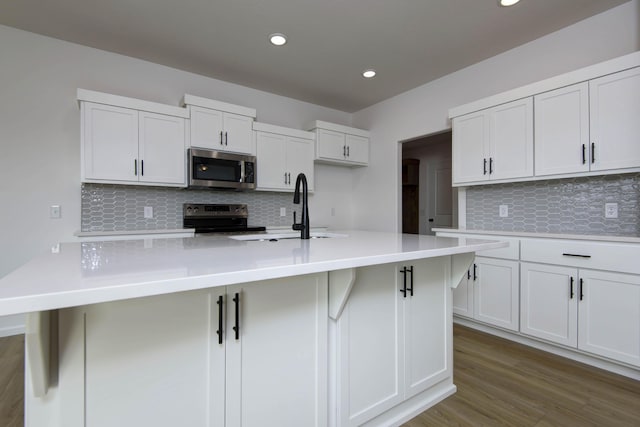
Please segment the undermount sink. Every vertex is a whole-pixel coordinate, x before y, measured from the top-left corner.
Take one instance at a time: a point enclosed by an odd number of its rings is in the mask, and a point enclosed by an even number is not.
[[[229,236],[230,239],[245,241],[276,241],[286,239],[300,239],[300,232],[288,232],[286,233],[267,233],[261,234],[239,235]],[[339,238],[344,238],[349,236],[345,234],[341,234],[325,232],[310,232],[310,239]]]

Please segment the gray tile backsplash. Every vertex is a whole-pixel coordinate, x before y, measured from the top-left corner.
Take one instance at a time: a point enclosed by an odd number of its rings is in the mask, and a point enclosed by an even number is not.
[[[139,186],[95,184],[82,184],[81,189],[81,231],[161,230],[182,228],[182,203],[245,203],[249,207],[249,225],[281,226],[292,225],[293,193],[258,192],[238,192],[219,190],[200,190]],[[153,219],[144,219],[144,206],[151,206],[153,210]],[[287,207],[287,217],[280,217],[280,207]]]
[[[512,231],[628,236],[640,236],[640,173],[613,175],[479,186],[467,188],[467,228],[479,230]],[[605,218],[605,203],[618,202],[618,219]],[[509,217],[499,218],[499,205],[508,205]]]

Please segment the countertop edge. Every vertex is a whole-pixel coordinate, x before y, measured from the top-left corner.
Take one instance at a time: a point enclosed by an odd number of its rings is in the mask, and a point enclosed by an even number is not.
[[[47,293],[4,299],[0,300],[0,316],[67,308],[76,306],[117,301],[121,300],[212,288],[237,284],[324,272],[420,259],[440,257],[500,248],[508,246],[506,242],[494,242],[478,239],[478,241],[460,246],[366,256],[302,264],[267,267],[230,272],[218,273],[186,278],[173,278],[132,283],[120,286]]]
[[[459,233],[470,234],[512,237],[541,238],[594,241],[621,243],[636,243],[640,244],[640,237],[611,236],[597,235],[583,235],[575,234],[553,233],[520,232],[506,231],[473,230],[465,229],[443,228],[433,228],[432,231],[437,232]]]

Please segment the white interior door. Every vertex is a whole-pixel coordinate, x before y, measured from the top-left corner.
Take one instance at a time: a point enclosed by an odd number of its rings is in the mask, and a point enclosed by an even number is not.
[[[436,227],[451,227],[453,218],[452,180],[451,161],[444,162],[430,163],[427,166],[427,207],[428,213],[427,234],[435,235],[431,228]]]

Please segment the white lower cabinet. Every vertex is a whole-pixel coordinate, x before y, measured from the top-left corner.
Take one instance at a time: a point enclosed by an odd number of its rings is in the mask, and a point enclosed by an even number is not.
[[[341,426],[359,426],[367,423],[377,425],[374,418],[395,406],[449,377],[452,369],[447,353],[451,338],[447,277],[449,273],[446,263],[438,258],[399,264],[388,264],[357,269],[356,279],[348,301],[337,323],[337,424]]]
[[[85,359],[76,369],[76,387],[62,407],[62,419],[65,426],[232,426],[327,426],[327,273],[310,275],[153,297],[93,305],[61,312],[61,325],[84,316],[84,328],[77,328],[76,338],[82,345],[62,347],[76,355],[61,353],[61,357]],[[73,383],[73,376],[62,370],[65,384]]]
[[[521,333],[582,350],[640,367],[640,276],[558,266],[529,263],[522,263],[521,285],[522,289],[521,316]]]
[[[518,277],[519,265],[518,261],[480,257],[476,257],[474,265],[474,300],[473,307],[474,319],[496,326],[515,331],[519,330],[519,281]]]
[[[456,288],[454,288],[452,294],[453,314],[464,317],[473,318],[473,302],[474,302],[472,273],[473,265],[472,265]]]

